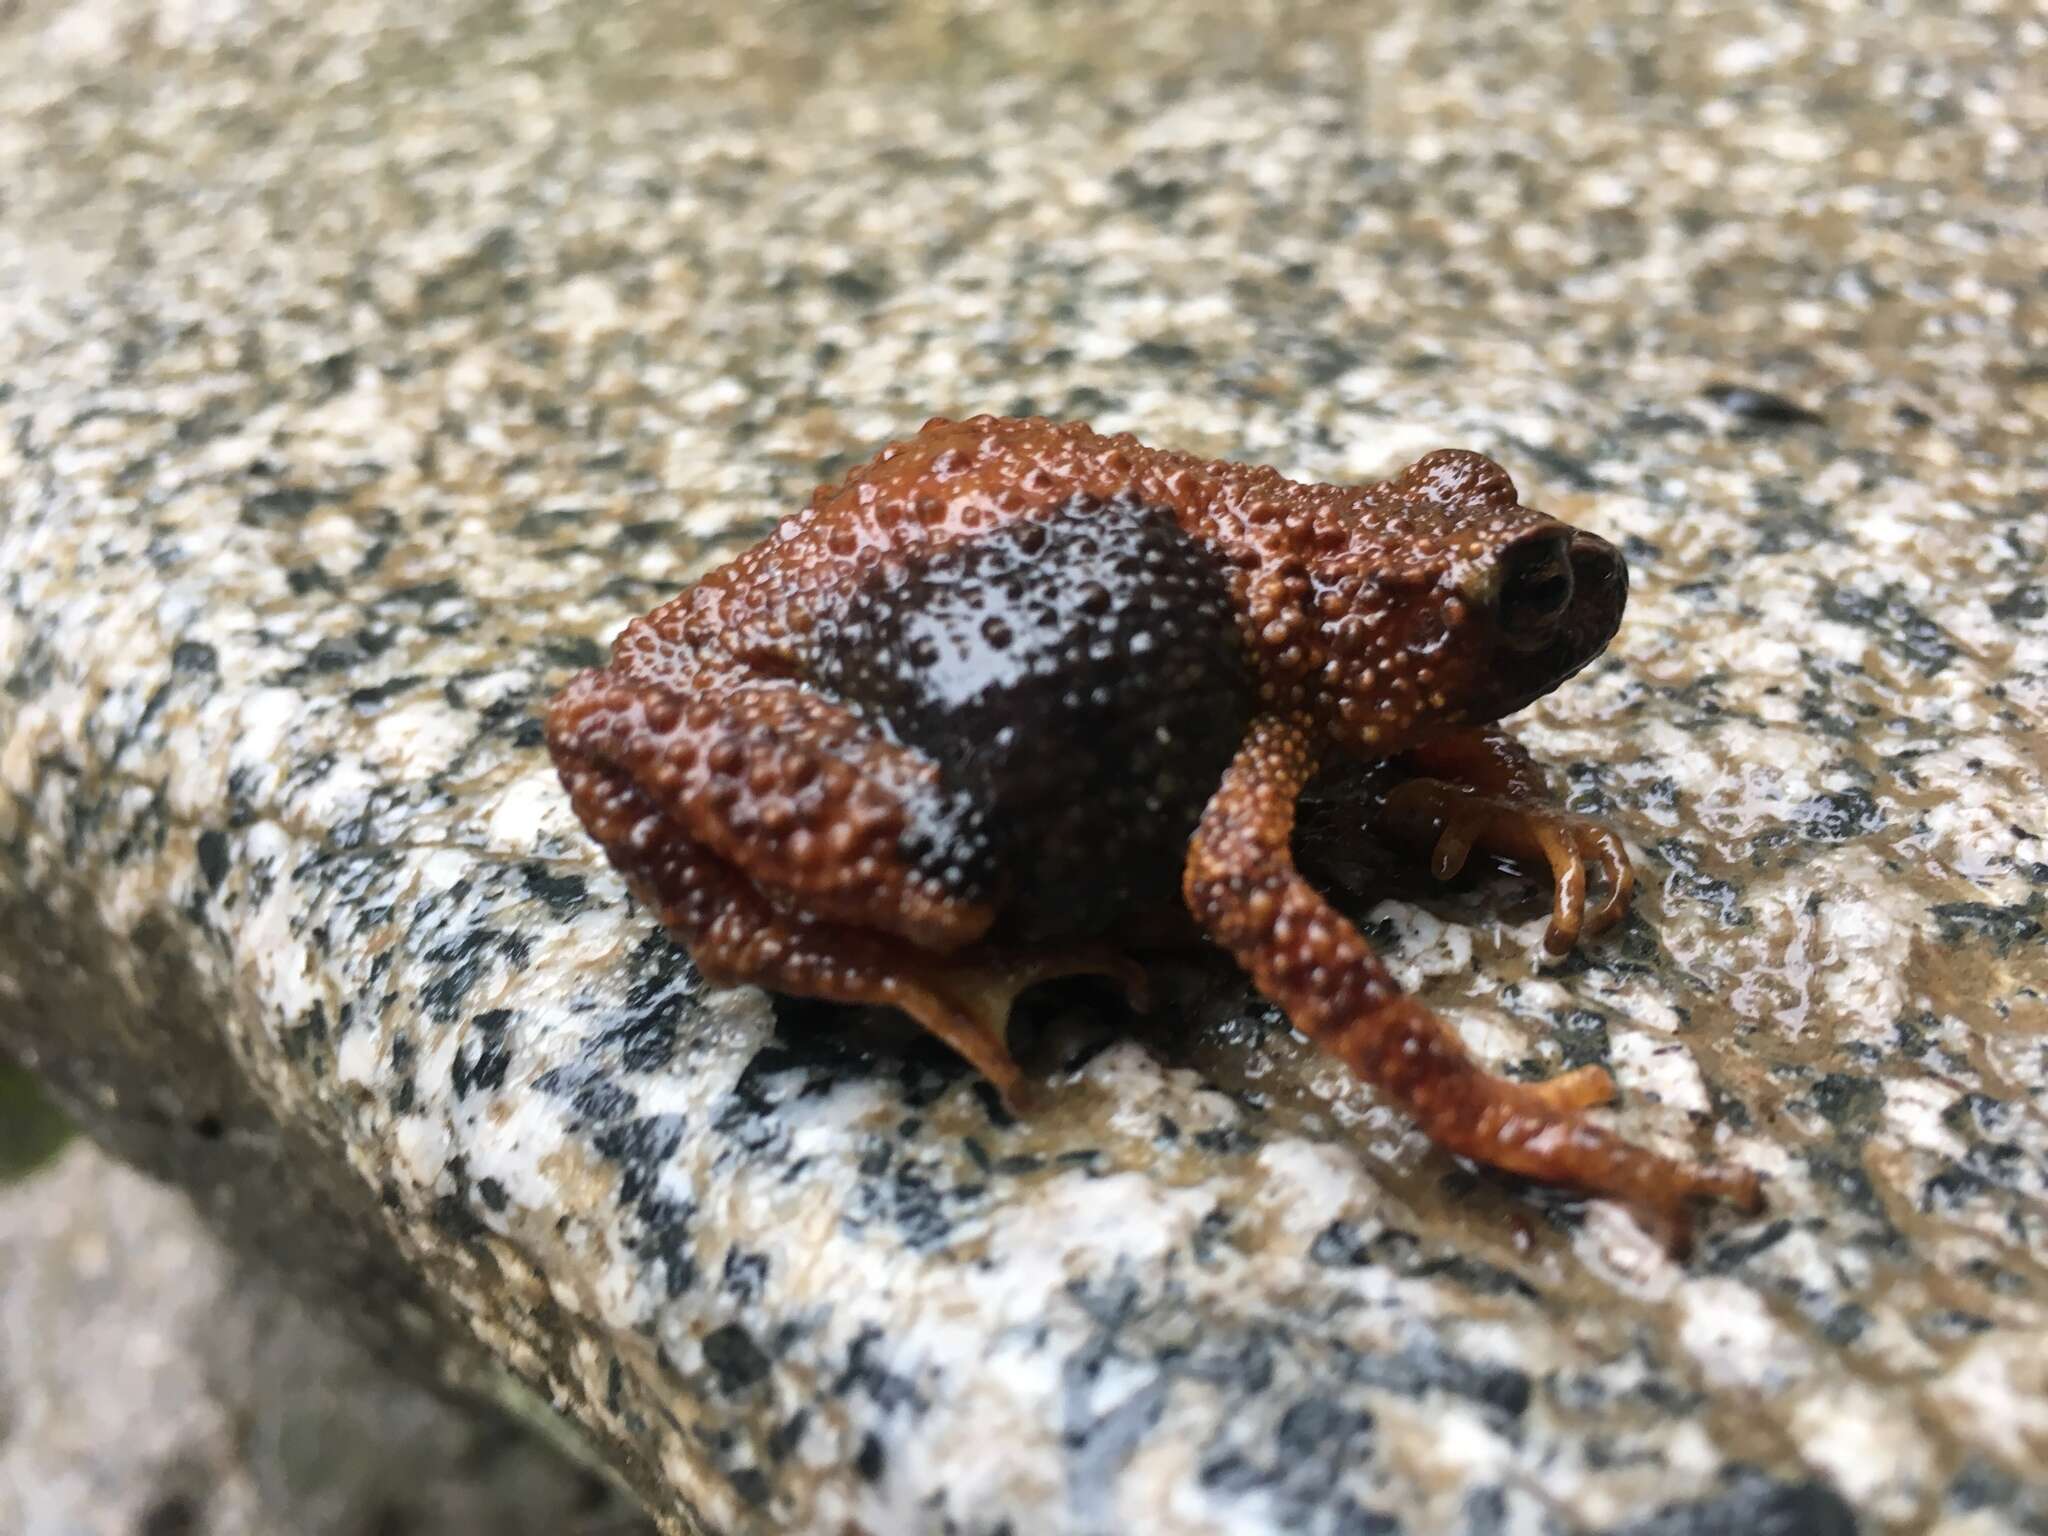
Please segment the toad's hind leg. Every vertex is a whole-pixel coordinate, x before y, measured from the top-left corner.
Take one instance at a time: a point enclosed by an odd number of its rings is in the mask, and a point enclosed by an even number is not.
[[[1257,722],[1204,815],[1190,847],[1183,888],[1198,922],[1231,952],[1301,1032],[1410,1113],[1432,1140],[1451,1151],[1508,1172],[1623,1200],[1680,1252],[1689,1238],[1688,1198],[1722,1197],[1751,1212],[1762,1207],[1758,1180],[1750,1170],[1727,1166],[1682,1164],[1632,1145],[1583,1117],[1583,1110],[1610,1097],[1611,1083],[1600,1069],[1583,1069],[1543,1083],[1525,1084],[1492,1075],[1476,1065],[1447,1026],[1402,991],[1356,929],[1318,895],[1294,869],[1288,849],[1296,799],[1315,766],[1313,739],[1304,723],[1270,715]]]
[[[1054,957],[1003,959],[975,951],[936,956],[892,935],[841,923],[813,921],[781,910],[742,872],[665,820],[643,791],[618,769],[584,760],[570,760],[561,771],[576,809],[638,896],[691,954],[701,973],[713,986],[749,982],[779,992],[842,1003],[884,1005],[903,1012],[962,1056],[995,1086],[1009,1108],[1022,1110],[1029,1100],[1024,1075],[1008,1051],[1004,1034],[1016,996],[1039,982],[1066,975],[1104,975],[1118,982],[1136,1006],[1144,1003],[1144,979],[1131,963],[1104,950],[1078,949]]]
[[[548,741],[566,785],[586,770],[615,776],[634,785],[646,809],[736,870],[775,905],[814,919],[897,935],[919,948],[943,953],[979,940],[994,916],[967,883],[968,839],[948,823],[948,799],[934,763],[895,743],[841,704],[754,665],[715,657],[699,657],[687,673],[641,677],[630,669],[640,652],[628,647],[612,668],[580,674],[550,703]],[[958,845],[931,851],[960,856],[919,859],[906,850],[922,833]],[[609,850],[616,844],[584,814],[585,824]],[[920,828],[913,807],[924,807],[937,828]]]

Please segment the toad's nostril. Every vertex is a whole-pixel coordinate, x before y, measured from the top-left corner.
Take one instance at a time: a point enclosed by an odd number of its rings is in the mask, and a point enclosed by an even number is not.
[[[1514,650],[1535,651],[1549,644],[1571,608],[1575,590],[1574,562],[1565,531],[1559,530],[1523,540],[1504,553],[1496,607],[1502,638]]]
[[[1628,585],[1627,568],[1618,551],[1605,540],[1581,531],[1574,536],[1569,547],[1576,594],[1580,600],[1593,602],[1604,609],[1612,608],[1617,622],[1620,607],[1626,600]]]

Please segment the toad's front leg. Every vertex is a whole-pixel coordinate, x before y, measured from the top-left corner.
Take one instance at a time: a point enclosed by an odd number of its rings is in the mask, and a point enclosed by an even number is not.
[[[1486,1072],[1469,1057],[1453,1032],[1400,988],[1355,927],[1329,905],[1295,870],[1289,850],[1297,797],[1317,766],[1314,739],[1303,721],[1268,715],[1257,721],[1205,812],[1189,849],[1183,890],[1198,923],[1231,953],[1302,1033],[1412,1115],[1428,1137],[1446,1149],[1508,1172],[1623,1200],[1679,1253],[1688,1245],[1690,1197],[1724,1197],[1749,1212],[1762,1208],[1757,1176],[1737,1166],[1681,1164],[1632,1145],[1584,1118],[1583,1110],[1609,1096],[1605,1073],[1574,1073],[1539,1084],[1520,1083]]]
[[[1619,836],[1600,824],[1562,811],[1554,804],[1540,769],[1521,744],[1495,727],[1446,730],[1405,752],[1397,765],[1413,775],[1394,784],[1382,797],[1378,819],[1381,830],[1403,845],[1429,851],[1432,872],[1441,880],[1455,877],[1474,848],[1536,868],[1549,867],[1554,882],[1553,913],[1544,938],[1544,950],[1554,958],[1569,952],[1583,933],[1599,934],[1625,917],[1634,885],[1632,864]],[[1607,887],[1604,902],[1588,917],[1586,908],[1588,862],[1600,869]]]

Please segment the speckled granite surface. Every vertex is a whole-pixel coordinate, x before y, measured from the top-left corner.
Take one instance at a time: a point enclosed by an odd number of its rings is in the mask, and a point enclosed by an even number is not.
[[[103,1140],[201,1190],[222,1227],[347,1291],[349,1310],[458,1375],[483,1347],[561,1409],[678,1531],[888,1532],[2048,1531],[2048,758],[2048,331],[2043,320],[2048,37],[2026,5],[1709,13],[1594,5],[1518,16],[1168,6],[1112,25],[1043,6],[585,9],[562,5],[26,4],[0,25],[0,1043],[31,1057]],[[821,477],[940,410],[1076,414],[1166,443],[1345,479],[1446,442],[1501,457],[1532,501],[1626,543],[1637,592],[1614,659],[1530,712],[1524,734],[1639,850],[1639,916],[1557,973],[1531,966],[1542,901],[1514,885],[1353,895],[1402,972],[1499,1062],[1612,1064],[1632,1135],[1745,1158],[1772,1178],[1768,1217],[1715,1217],[1691,1265],[1674,1267],[1620,1216],[1477,1181],[1429,1149],[1214,972],[1181,978],[1179,1007],[1138,1026],[1086,992],[1048,1001],[1026,1058],[1061,1085],[1053,1113],[1014,1125],[938,1051],[743,993],[707,997],[576,832],[537,745],[536,704],[625,619],[763,528]]]

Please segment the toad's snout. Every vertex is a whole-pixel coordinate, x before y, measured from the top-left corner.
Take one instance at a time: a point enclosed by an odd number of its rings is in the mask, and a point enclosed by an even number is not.
[[[1596,535],[1560,527],[1532,534],[1507,550],[1502,558],[1494,602],[1499,635],[1508,648],[1525,654],[1546,651],[1571,634],[1592,641],[1596,650],[1612,635],[1626,596],[1626,566],[1613,546]]]
[[[1627,568],[1620,554],[1609,541],[1559,523],[1535,528],[1499,552],[1479,595],[1491,615],[1496,647],[1490,686],[1483,687],[1469,718],[1478,721],[1498,718],[1548,692],[1600,654],[1618,629],[1627,596]]]

